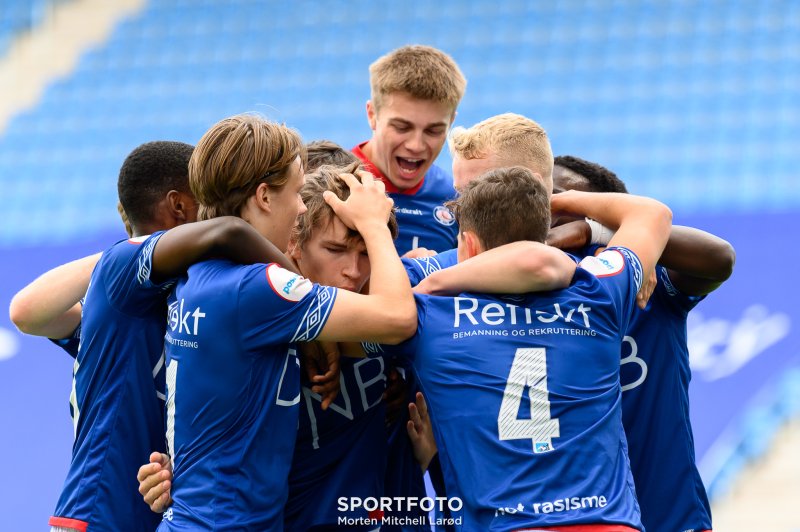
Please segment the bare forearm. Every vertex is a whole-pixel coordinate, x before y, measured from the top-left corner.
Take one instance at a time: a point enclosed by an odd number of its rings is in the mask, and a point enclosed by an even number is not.
[[[449,268],[436,272],[420,283],[419,290],[427,293],[440,294],[455,294],[466,291],[489,293],[520,293],[558,289],[569,285],[576,267],[575,262],[560,250],[537,242],[516,242],[487,251]]]
[[[416,309],[408,277],[395,249],[388,227],[384,224],[376,225],[366,228],[359,228],[365,242],[371,265],[370,288],[370,297],[376,297],[375,305],[391,311],[395,308],[403,307]]]
[[[735,252],[732,246],[726,241],[714,235],[698,229],[682,226],[673,226],[669,239],[659,262],[661,265],[685,275],[720,282],[727,280],[731,275],[735,261]]]
[[[571,191],[553,196],[552,204],[554,211],[559,210],[575,215],[584,215],[598,221],[608,227],[615,228],[616,232],[608,246],[623,246],[632,249],[639,257],[645,271],[651,271],[660,257],[670,233],[672,214],[668,207],[656,200],[627,194],[607,193],[595,194]]]
[[[213,258],[223,258],[242,264],[264,263],[275,262],[285,268],[296,272],[295,268],[280,250],[258,233],[255,229],[242,219],[235,217],[222,217],[214,219],[178,226],[164,234],[156,245],[153,257],[153,275],[155,280],[165,279],[183,274],[193,263]]]
[[[60,266],[45,273],[17,293],[11,301],[9,312],[11,321],[24,333],[53,338],[63,338],[71,334],[80,322],[80,301],[87,291],[92,272],[101,255],[98,253]]]

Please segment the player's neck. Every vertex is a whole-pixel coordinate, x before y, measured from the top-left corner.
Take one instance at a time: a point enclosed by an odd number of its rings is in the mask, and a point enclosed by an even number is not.
[[[373,156],[373,152],[372,143],[369,139],[361,148],[362,152],[364,155],[383,176],[387,176],[387,169],[381,168]]]

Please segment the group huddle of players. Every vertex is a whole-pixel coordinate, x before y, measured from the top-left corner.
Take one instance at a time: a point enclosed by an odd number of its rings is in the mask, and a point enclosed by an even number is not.
[[[539,530],[583,532],[711,530],[709,504],[695,464],[688,405],[687,313],[731,274],[735,255],[728,242],[697,229],[672,226],[670,209],[655,200],[630,194],[611,171],[573,156],[553,157],[547,134],[534,120],[512,113],[491,117],[469,128],[450,128],[467,83],[454,60],[438,49],[414,45],[396,49],[370,65],[371,97],[366,110],[373,136],[349,152],[326,140],[305,144],[293,129],[247,113],[227,118],[212,126],[195,146],[160,140],[137,147],[123,162],[118,181],[119,207],[130,236],[103,252],[50,270],[19,292],[11,302],[11,320],[24,332],[51,338],[75,358],[70,403],[76,434],[70,469],[50,524],[53,531],[248,530]],[[431,524],[418,503],[427,496],[422,476],[427,470],[435,487],[441,519]],[[453,176],[432,164],[447,140],[453,156]]]

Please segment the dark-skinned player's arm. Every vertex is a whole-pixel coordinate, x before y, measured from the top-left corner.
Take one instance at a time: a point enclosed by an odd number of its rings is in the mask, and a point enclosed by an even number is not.
[[[154,248],[151,278],[155,282],[184,274],[191,265],[197,262],[214,258],[224,258],[240,264],[275,263],[286,269],[297,273],[296,268],[286,256],[249,224],[239,217],[226,216],[203,221],[180,225],[163,234]]]

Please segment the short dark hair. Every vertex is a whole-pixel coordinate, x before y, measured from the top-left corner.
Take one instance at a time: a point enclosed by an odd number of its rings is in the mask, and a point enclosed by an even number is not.
[[[549,230],[551,217],[548,192],[543,184],[528,168],[518,166],[489,171],[468,184],[457,199],[451,201],[446,204],[453,212],[461,231],[473,231],[478,237],[486,250],[513,242],[526,240],[544,242]]]
[[[156,206],[171,189],[191,194],[188,181],[188,166],[194,147],[185,143],[173,141],[153,141],[138,146],[127,156],[120,169],[118,181],[118,194],[121,207],[134,227],[152,222],[155,214]]]
[[[347,166],[353,163],[358,163],[359,159],[352,153],[333,141],[324,139],[312,141],[306,144],[307,158],[305,172],[310,173],[324,165],[338,166],[342,167]]]
[[[628,193],[627,189],[623,181],[619,179],[615,173],[608,169],[598,164],[576,157],[567,155],[565,156],[557,156],[554,160],[555,165],[564,167],[578,174],[586,179],[592,192],[605,192]]]

